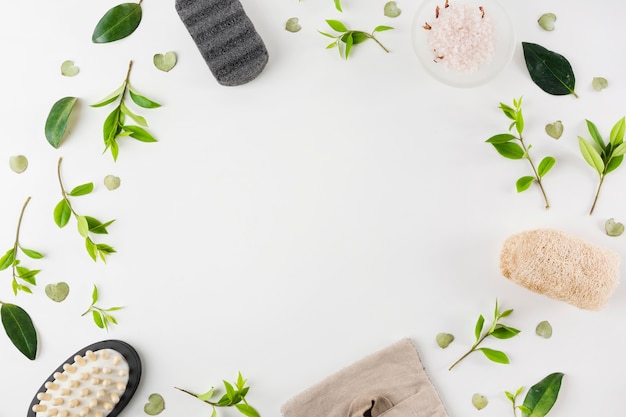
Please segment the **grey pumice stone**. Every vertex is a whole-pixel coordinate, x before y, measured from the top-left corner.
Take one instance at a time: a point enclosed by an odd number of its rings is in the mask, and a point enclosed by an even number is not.
[[[264,43],[257,31],[238,0],[176,0],[175,6],[179,16],[193,39],[206,63],[219,84],[227,86],[235,86],[244,84],[256,78],[264,69],[268,61],[269,55]]]

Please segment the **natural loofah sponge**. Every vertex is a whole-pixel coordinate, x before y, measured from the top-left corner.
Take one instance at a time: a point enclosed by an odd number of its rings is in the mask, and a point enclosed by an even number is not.
[[[500,259],[500,269],[505,277],[535,292],[566,302],[583,309],[599,310],[605,306],[619,283],[619,271],[620,259],[618,254],[559,231],[548,229],[538,229],[517,234],[510,237],[504,242]]]

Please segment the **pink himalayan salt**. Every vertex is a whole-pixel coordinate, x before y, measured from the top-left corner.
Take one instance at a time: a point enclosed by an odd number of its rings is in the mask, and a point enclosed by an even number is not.
[[[430,28],[427,35],[428,42],[433,52],[433,59],[437,62],[443,63],[446,69],[458,72],[472,72],[477,70],[492,58],[495,48],[495,41],[494,28],[489,16],[488,10],[483,13],[483,9],[476,6],[465,4],[451,4],[438,10],[440,15],[427,23]]]

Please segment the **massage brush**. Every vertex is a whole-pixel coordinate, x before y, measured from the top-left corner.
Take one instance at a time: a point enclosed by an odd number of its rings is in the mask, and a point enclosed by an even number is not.
[[[263,42],[243,8],[239,0],[176,0],[175,7],[183,23],[187,29],[216,80],[221,84],[227,86],[235,86],[247,83],[257,77],[264,68],[268,60],[268,53]]]
[[[136,351],[127,343],[117,340],[106,340],[89,345],[74,354],[55,370],[43,384],[31,402],[27,417],[116,417],[128,403],[136,391],[141,375],[141,361]]]

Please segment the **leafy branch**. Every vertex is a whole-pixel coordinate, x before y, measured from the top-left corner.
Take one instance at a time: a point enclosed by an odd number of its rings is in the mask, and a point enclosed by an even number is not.
[[[24,212],[31,198],[29,196],[23,205],[20,213],[13,247],[6,252],[0,259],[0,271],[7,269],[10,265],[12,269],[12,288],[15,295],[20,291],[33,294],[29,285],[36,286],[36,275],[42,270],[32,270],[20,265],[20,261],[18,258],[19,251],[32,259],[40,259],[45,256],[37,251],[23,247],[20,243],[20,233]]]
[[[609,142],[605,143],[596,126],[591,121],[586,120],[588,130],[594,142],[588,141],[579,136],[578,139],[580,150],[586,162],[595,169],[599,176],[599,182],[595,196],[589,214],[592,215],[595,208],[606,175],[620,166],[626,153],[626,143],[624,143],[625,125],[625,119],[623,116],[613,127],[610,133]]]
[[[325,20],[330,27],[330,28],[339,33],[339,35],[335,35],[320,31],[317,32],[327,37],[334,38],[333,42],[326,46],[327,49],[337,47],[340,55],[347,60],[354,45],[358,44],[370,39],[376,42],[385,52],[389,53],[389,50],[375,37],[375,33],[394,29],[393,27],[381,25],[375,27],[371,33],[355,30],[348,30],[345,24],[337,20]]]
[[[105,153],[109,148],[115,162],[119,152],[119,146],[117,140],[122,137],[130,137],[142,142],[156,142],[157,140],[145,129],[148,125],[145,118],[132,112],[126,104],[126,98],[128,94],[132,101],[137,105],[143,108],[149,109],[161,107],[160,104],[138,93],[133,87],[130,82],[130,77],[133,61],[131,60],[129,64],[126,76],[121,86],[100,101],[90,106],[96,108],[105,106],[114,102],[119,99],[119,103],[106,118],[103,127],[103,136],[105,147]],[[136,123],[136,125],[126,123],[127,117]]]
[[[244,379],[239,371],[236,382],[232,383],[223,380],[224,387],[226,392],[217,400],[212,400],[216,393],[214,387],[203,394],[196,394],[178,387],[174,387],[183,392],[195,397],[208,404],[212,407],[212,412],[211,417],[217,417],[217,407],[234,407],[242,414],[247,417],[260,417],[260,415],[253,407],[249,405],[245,398],[250,388],[244,385],[248,381]]]
[[[517,409],[522,412],[523,417],[544,417],[550,411],[557,400],[564,374],[559,372],[555,372],[547,376],[530,388],[524,400],[522,405],[517,405],[517,399],[524,389],[523,385],[514,393],[506,391],[504,392],[507,398],[512,404],[513,416],[517,417]]]
[[[94,323],[100,328],[108,331],[110,325],[114,324],[118,324],[117,320],[109,312],[119,311],[124,307],[118,307],[104,308],[96,306],[97,301],[98,303],[99,295],[98,290],[96,285],[94,284],[92,294],[92,302],[88,309],[80,316],[84,316],[91,312]]]
[[[485,339],[491,336],[500,339],[508,339],[513,337],[520,333],[520,330],[500,324],[499,320],[508,316],[514,311],[511,309],[500,312],[498,301],[496,300],[492,325],[487,330],[483,332],[485,321],[484,315],[480,315],[475,326],[475,341],[471,348],[447,369],[451,370],[464,359],[472,353],[476,351],[480,351],[490,360],[497,363],[506,364],[510,362],[508,357],[504,352],[484,347],[478,347]]]
[[[545,209],[549,208],[549,204],[547,196],[542,183],[542,179],[553,166],[556,161],[554,157],[548,156],[542,159],[537,168],[530,156],[529,152],[533,145],[526,145],[523,138],[524,120],[521,106],[522,104],[522,97],[513,100],[514,108],[513,108],[501,102],[499,107],[503,112],[512,122],[509,127],[509,133],[514,127],[518,135],[516,136],[510,133],[496,134],[485,141],[491,143],[499,154],[508,159],[526,159],[529,161],[533,174],[532,176],[523,176],[516,181],[516,188],[518,193],[527,190],[533,183],[537,183],[543,196],[545,203]]]
[[[85,239],[85,247],[90,257],[95,261],[99,257],[106,263],[106,256],[116,252],[114,248],[109,245],[101,243],[94,243],[90,234],[108,234],[107,227],[116,220],[113,220],[103,223],[95,218],[90,216],[79,215],[74,209],[69,198],[81,196],[89,194],[93,191],[93,183],[89,182],[84,184],[78,185],[68,192],[63,183],[61,175],[61,169],[62,158],[58,159],[57,175],[63,198],[55,207],[54,212],[54,218],[55,222],[59,228],[65,227],[73,215],[77,222],[78,233]]]

